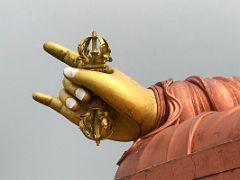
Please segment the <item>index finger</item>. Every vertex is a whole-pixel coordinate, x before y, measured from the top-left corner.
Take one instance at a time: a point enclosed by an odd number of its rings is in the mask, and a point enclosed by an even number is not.
[[[52,42],[46,42],[43,47],[46,52],[47,52],[56,58],[68,65],[72,67],[79,67],[80,63],[80,60],[77,58],[79,57],[78,53],[75,52],[60,45],[56,43]]]

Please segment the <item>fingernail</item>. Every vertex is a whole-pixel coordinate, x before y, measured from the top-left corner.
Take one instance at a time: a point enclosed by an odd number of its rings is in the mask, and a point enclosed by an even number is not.
[[[70,109],[71,109],[75,106],[76,102],[73,98],[67,98],[66,102],[66,106]]]
[[[76,74],[78,70],[77,68],[66,67],[64,70],[64,75],[70,78],[73,78]]]
[[[86,94],[86,91],[81,88],[78,88],[75,93],[76,97],[80,100],[84,100],[83,99]]]

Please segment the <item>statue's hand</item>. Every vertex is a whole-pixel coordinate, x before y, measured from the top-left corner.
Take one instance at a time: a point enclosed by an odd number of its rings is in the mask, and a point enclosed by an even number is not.
[[[79,124],[80,116],[86,109],[85,107],[89,100],[92,92],[100,97],[109,105],[108,110],[113,121],[113,133],[110,139],[124,141],[136,139],[136,138],[149,132],[154,124],[156,115],[156,102],[154,94],[151,90],[145,88],[121,72],[114,68],[112,74],[110,74],[82,69],[68,67],[64,69],[65,78],[63,81],[64,89],[60,91],[58,98],[40,93],[33,94],[33,98],[39,102],[48,106],[59,112],[72,122],[77,125]],[[60,60],[71,66],[76,66],[75,59],[77,58],[78,54],[54,43],[46,43],[44,47],[45,50]]]

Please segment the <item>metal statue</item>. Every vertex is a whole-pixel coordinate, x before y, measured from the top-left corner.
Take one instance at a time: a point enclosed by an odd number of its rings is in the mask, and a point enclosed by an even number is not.
[[[197,173],[190,174],[185,168],[181,169],[183,162],[188,162],[189,168],[194,167],[196,172],[200,172],[202,167],[206,161],[202,160],[199,171],[197,171],[197,166],[200,161],[193,162],[193,158],[185,158],[186,161],[176,160],[199,152],[199,159],[202,159],[201,153],[204,150],[212,150],[218,145],[225,143],[227,149],[226,142],[236,142],[235,147],[239,144],[235,141],[240,139],[240,76],[227,77],[204,78],[197,76],[192,76],[182,81],[174,81],[171,79],[160,82],[148,88],[146,88],[123,73],[115,68],[105,65],[112,60],[110,55],[111,51],[107,42],[94,31],[92,35],[83,40],[78,47],[78,53],[52,42],[48,42],[44,44],[44,48],[47,52],[70,66],[64,69],[63,89],[59,91],[59,96],[56,97],[41,93],[34,93],[33,98],[37,101],[55,110],[64,116],[70,121],[78,126],[86,137],[95,141],[98,146],[101,140],[106,139],[121,141],[134,141],[132,147],[124,153],[118,164],[119,168],[116,174],[116,179],[139,179],[139,177],[145,178],[150,173],[149,167],[153,168],[160,164],[166,164],[166,171],[155,171],[156,174],[160,174],[168,180],[169,174],[174,169],[169,167],[167,162],[175,163],[176,167],[180,169],[179,172],[183,172],[181,176],[175,176],[187,179],[194,179],[206,176],[195,176]],[[230,165],[226,170],[227,164],[222,163],[218,166],[209,166],[215,168],[210,171],[215,174],[216,167],[219,167],[218,172],[230,171],[233,163],[239,159],[239,148],[233,156],[229,148],[230,156],[226,152],[224,161],[215,161],[220,162],[229,161]],[[216,160],[222,157],[216,155]],[[215,154],[210,153],[211,157]],[[234,167],[238,167],[236,163]],[[91,49],[88,48],[92,45]]]

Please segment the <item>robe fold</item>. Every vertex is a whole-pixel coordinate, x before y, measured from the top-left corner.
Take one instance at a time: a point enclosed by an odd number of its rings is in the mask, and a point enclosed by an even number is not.
[[[157,116],[152,132],[141,137],[133,143],[129,150],[125,152],[117,164],[120,166],[116,175],[126,173],[139,171],[149,166],[183,156],[207,147],[225,142],[234,138],[240,138],[240,77],[235,77],[227,78],[223,77],[203,78],[196,76],[192,76],[183,81],[174,81],[171,79],[157,83],[154,86],[150,87],[154,92],[157,104]],[[203,141],[198,137],[204,135],[204,139],[208,134],[210,139]],[[213,133],[219,133],[216,138]],[[223,125],[224,125],[229,129],[224,129]],[[234,128],[230,123],[235,124]]]

